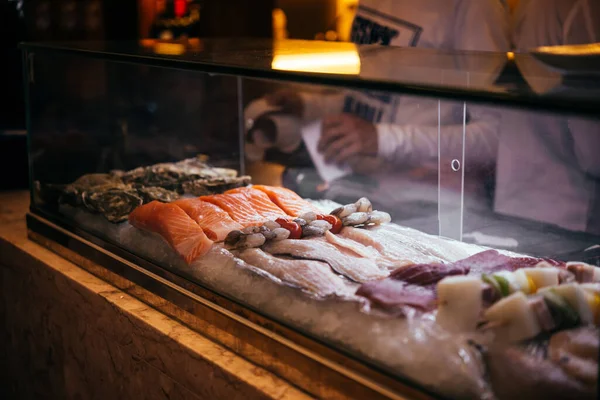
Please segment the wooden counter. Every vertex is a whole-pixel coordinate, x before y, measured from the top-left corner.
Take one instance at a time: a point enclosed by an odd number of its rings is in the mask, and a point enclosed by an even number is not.
[[[2,367],[0,398],[144,399],[214,399],[218,398],[237,399],[267,398],[288,399],[301,399],[310,397],[301,390],[172,319],[162,313],[31,241],[27,237],[25,218],[29,203],[28,192],[0,193],[0,325],[0,363]]]

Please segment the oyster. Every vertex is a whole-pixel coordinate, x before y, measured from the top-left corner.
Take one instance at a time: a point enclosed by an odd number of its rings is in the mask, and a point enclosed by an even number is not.
[[[88,191],[82,192],[82,203],[87,209],[93,212],[102,214],[108,221],[115,223],[121,222],[126,220],[130,212],[139,206],[143,204],[143,200],[134,189],[125,189],[117,188],[93,192]]]
[[[88,174],[82,176],[72,183],[64,186],[63,185],[62,194],[59,199],[59,203],[68,204],[74,206],[79,206],[83,205],[83,201],[82,197],[83,193],[91,191],[96,192],[111,189],[127,189],[130,187],[124,184],[119,177],[109,174]]]
[[[167,203],[180,199],[179,193],[159,187],[141,187],[137,189],[138,195],[142,198],[144,203],[147,203],[156,200]]]
[[[216,177],[235,178],[238,172],[234,169],[214,167],[211,166],[207,163],[208,157],[203,155],[196,156],[198,157],[186,159],[176,163],[175,165],[190,175],[198,175],[202,177]]]
[[[149,167],[140,167],[133,170],[129,171],[122,175],[122,178],[125,183],[131,184],[137,186],[141,186],[162,187],[169,190],[176,190],[182,177],[178,170],[170,168],[171,164],[159,164]]]
[[[184,192],[182,185],[186,182],[202,179],[232,179],[237,177],[237,171],[232,169],[222,168],[215,168],[205,163],[203,158],[199,157],[184,160],[176,163],[161,163],[146,167],[140,167],[124,173],[118,172],[113,173],[113,176],[120,176],[124,182],[139,186],[162,187],[166,189],[176,191],[180,193]]]
[[[83,207],[92,212],[102,214],[108,220],[116,223],[126,220],[129,213],[139,205],[156,200],[163,202],[171,202],[178,199],[183,192],[198,195],[211,194],[246,185],[250,183],[250,176],[237,177],[237,170],[222,168],[214,168],[207,164],[207,157],[201,155],[175,163],[162,163],[126,171],[115,170],[107,174],[88,174],[67,185],[37,184],[37,191],[46,198],[60,204],[66,204],[76,207]]]
[[[251,183],[251,176],[241,176],[239,177],[229,177],[206,179],[197,179],[192,181],[184,182],[182,185],[182,189],[185,194],[190,194],[196,196],[211,195],[209,194],[221,193],[227,190],[239,187],[246,186]]]
[[[96,188],[105,186],[109,186],[117,184],[123,184],[122,180],[117,176],[110,174],[95,173],[93,174],[87,174],[82,176],[68,186],[72,186],[84,189],[91,188]]]

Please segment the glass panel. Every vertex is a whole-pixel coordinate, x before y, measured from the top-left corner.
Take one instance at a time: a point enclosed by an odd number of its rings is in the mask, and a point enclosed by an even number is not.
[[[464,172],[466,167],[464,154],[465,144],[467,113],[466,103],[439,101],[438,106],[439,123],[438,128],[438,150],[439,156],[438,160],[439,176],[438,200],[439,212],[439,236],[462,241],[464,194]]]
[[[187,42],[166,43],[162,41],[144,40],[140,43],[135,42],[26,44],[25,48],[59,51],[87,57],[212,72],[238,74],[250,77],[282,79],[334,85],[349,86],[359,89],[380,90],[393,90],[445,98],[483,101],[523,107],[543,108],[595,115],[600,103],[597,81],[592,74],[571,74],[564,70],[564,55],[547,54],[542,51],[521,54],[484,52],[454,52],[443,50],[352,45],[345,43],[290,40],[240,40],[225,39],[203,40],[194,39]],[[597,70],[597,57],[579,57],[576,64],[577,72]],[[573,54],[589,52],[586,48],[580,49],[568,49]],[[360,69],[356,69],[356,56],[351,53],[360,54]],[[320,65],[306,65],[301,58],[315,62]],[[464,74],[471,75],[468,83],[463,78]],[[459,80],[448,79],[456,74]],[[294,58],[290,65],[290,54]]]
[[[203,154],[213,166],[241,170],[241,155],[239,141],[239,125],[235,110],[238,106],[238,81],[235,77],[185,71],[177,71],[141,65],[119,63],[41,52],[31,53],[32,67],[34,77],[29,86],[29,128],[31,163],[31,176],[37,187],[51,185],[63,185],[71,183],[83,175],[97,173],[106,174],[112,171],[128,171],[138,167],[167,162],[174,162]],[[41,207],[44,202],[38,196],[33,203]],[[228,118],[213,118],[209,116],[228,114]],[[56,200],[48,190],[49,200]]]
[[[484,182],[488,195],[481,204],[465,203],[464,236],[465,241],[537,256],[598,263],[598,251],[592,247],[600,243],[600,222],[599,218],[600,194],[598,190],[598,158],[596,154],[600,140],[600,122],[593,119],[538,112],[524,111],[496,107],[478,106],[479,113],[500,115],[497,145],[497,157],[489,167],[495,169],[495,179],[490,181],[491,173]],[[466,151],[467,159],[481,159],[485,153],[481,147],[467,145]],[[478,172],[466,168],[466,181],[476,181]]]

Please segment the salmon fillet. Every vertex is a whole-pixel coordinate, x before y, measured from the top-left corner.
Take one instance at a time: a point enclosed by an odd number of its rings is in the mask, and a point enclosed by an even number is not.
[[[253,185],[252,188],[259,190],[268,195],[269,199],[289,215],[296,217],[307,212],[314,212],[320,215],[321,211],[316,206],[305,200],[292,190],[282,187],[278,187],[262,185]]]
[[[213,241],[223,241],[229,232],[242,229],[244,227],[241,224],[233,220],[228,213],[214,204],[196,198],[194,199],[183,199],[171,203],[179,207],[201,227],[206,235]]]
[[[207,253],[210,249],[213,243],[206,235],[200,226],[193,220],[179,207],[170,203],[162,203],[158,201],[153,201],[137,208],[129,215],[129,221],[134,227],[159,234],[189,265],[197,258]]]
[[[278,207],[262,192],[255,189],[245,188],[237,188],[218,195],[206,196],[200,197],[200,200],[206,201],[216,205],[227,212],[231,218],[245,227],[247,226],[260,225],[266,221],[275,219],[286,216],[285,212]]]

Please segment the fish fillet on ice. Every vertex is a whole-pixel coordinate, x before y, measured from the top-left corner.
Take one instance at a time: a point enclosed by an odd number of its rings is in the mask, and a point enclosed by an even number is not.
[[[425,254],[437,257],[445,261],[452,262],[468,257],[484,250],[482,247],[428,234],[414,229],[394,224],[387,224],[371,229],[376,236],[383,235],[388,235]]]
[[[388,272],[383,270],[378,267],[374,260],[358,256],[356,254],[328,243],[324,238],[314,238],[312,239],[289,239],[271,242],[263,246],[264,250],[272,254],[279,255],[288,255],[297,258],[316,260],[326,262],[336,272],[356,282],[362,283],[367,281],[381,279],[387,276]]]
[[[189,264],[199,257],[207,253],[211,248],[213,243],[206,235],[200,226],[193,220],[179,207],[170,203],[162,203],[158,201],[153,201],[137,208],[129,215],[129,222],[136,228],[156,233],[163,237],[176,252]]]
[[[226,192],[222,194],[200,197],[199,199],[216,205],[227,212],[231,218],[245,227],[247,226],[260,225],[266,221],[270,220],[274,220],[281,217],[287,217],[287,214],[273,203],[266,194],[256,189],[244,188],[238,188]]]
[[[307,212],[321,213],[321,210],[291,190],[283,187],[278,187],[262,185],[253,185],[252,188],[259,190],[267,194],[271,201],[272,201],[290,216],[296,217]]]
[[[239,230],[243,228],[241,224],[233,220],[226,211],[211,203],[196,198],[192,199],[183,199],[171,203],[179,207],[199,225],[210,239],[216,241],[220,241],[224,240],[228,233],[234,230]]]
[[[390,271],[413,264],[413,262],[408,260],[394,259],[395,258],[385,256],[373,247],[364,245],[351,239],[337,235],[327,231],[324,236],[327,241],[340,249],[344,249],[358,256],[370,259],[374,261],[380,267],[388,269]]]
[[[299,260],[278,258],[257,248],[253,248],[239,252],[236,256],[251,265],[265,271],[287,283],[319,296],[325,296],[335,294],[343,294],[348,291],[343,280],[338,276],[332,272],[328,265],[322,262],[310,260]]]
[[[430,254],[426,254],[410,246],[406,243],[396,236],[387,234],[387,232],[379,232],[373,229],[367,229],[348,227],[344,227],[340,233],[342,237],[355,241],[367,247],[371,247],[375,249],[382,255],[388,259],[395,260],[400,263],[404,261],[404,265],[413,264],[424,264],[438,262],[444,262],[444,260],[436,256]]]

